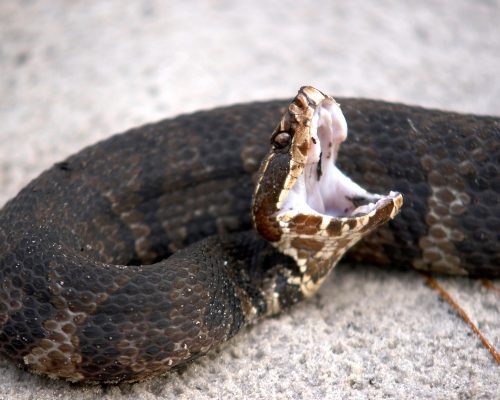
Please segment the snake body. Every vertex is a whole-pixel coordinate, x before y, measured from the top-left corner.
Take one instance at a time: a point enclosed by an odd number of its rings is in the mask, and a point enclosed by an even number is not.
[[[361,212],[354,218],[296,214],[271,221],[268,217],[294,188],[293,170],[303,168],[313,145],[308,135],[301,162],[296,154],[300,134],[310,126],[312,111],[328,96],[306,87],[290,105],[285,101],[248,103],[190,114],[133,129],[86,148],[41,174],[0,210],[0,353],[35,372],[74,381],[101,382],[134,381],[157,375],[200,356],[238,332],[246,324],[281,311],[314,292],[344,250],[373,228],[395,216],[401,201],[394,195],[376,210]],[[346,256],[352,260],[478,277],[500,277],[500,118],[466,115],[369,100],[339,99],[349,125],[349,138],[339,150],[337,163],[347,175],[373,192],[387,192],[389,188],[403,194],[405,204],[399,216],[370,234]],[[326,172],[320,168],[326,153],[321,152],[313,167],[318,182]],[[321,241],[327,231],[336,238],[326,246]],[[269,141],[270,133],[282,114],[283,118]]]

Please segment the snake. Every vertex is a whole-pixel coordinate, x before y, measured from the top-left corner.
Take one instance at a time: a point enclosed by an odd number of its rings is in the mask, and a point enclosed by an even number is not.
[[[341,257],[346,261],[475,277],[500,277],[500,118],[455,113],[369,99],[343,98],[335,99],[312,87],[304,86],[293,100],[277,100],[233,105],[180,116],[132,129],[86,148],[49,168],[8,201],[0,212],[0,353],[21,367],[40,375],[76,382],[134,382],[162,374],[202,356],[259,319],[284,312],[299,301],[313,296]]]

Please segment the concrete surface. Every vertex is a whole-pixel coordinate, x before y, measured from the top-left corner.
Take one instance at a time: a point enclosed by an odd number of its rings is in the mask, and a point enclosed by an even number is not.
[[[500,114],[500,2],[460,0],[407,2],[393,1],[215,1],[198,2],[126,1],[1,1],[0,6],[0,205],[40,172],[85,145],[135,125],[192,110],[256,99],[292,97],[300,85],[312,84],[331,94],[372,97],[468,112]],[[83,386],[45,379],[21,371],[0,357],[0,399],[154,399],[259,398],[266,399],[405,398],[486,399],[500,398],[500,368],[469,328],[415,272],[387,271],[365,266],[340,267],[315,298],[300,305],[290,314],[260,323],[220,349],[183,370],[145,383],[110,386]],[[455,297],[496,348],[500,348],[500,294],[477,281],[439,277],[439,281]]]

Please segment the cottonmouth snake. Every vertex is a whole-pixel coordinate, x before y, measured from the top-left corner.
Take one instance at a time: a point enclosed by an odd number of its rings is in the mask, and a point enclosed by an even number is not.
[[[315,292],[341,255],[364,235],[396,215],[404,197],[402,214],[367,237],[347,255],[351,260],[480,277],[500,277],[500,173],[500,119],[451,113],[368,100],[344,99],[339,100],[349,123],[349,139],[339,148],[346,135],[345,122],[335,101],[310,87],[304,87],[289,106],[283,101],[250,103],[191,114],[134,129],[91,146],[57,164],[30,183],[0,211],[0,353],[35,372],[74,381],[133,381],[153,376],[198,357],[235,334],[242,326],[263,316],[276,314]],[[339,172],[336,161],[347,175],[374,192],[398,191],[379,196],[366,192]],[[269,135],[282,113],[283,117],[269,140]]]

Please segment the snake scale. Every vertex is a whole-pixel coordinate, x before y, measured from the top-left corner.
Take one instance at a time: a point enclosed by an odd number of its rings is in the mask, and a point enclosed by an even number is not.
[[[285,101],[256,102],[194,113],[133,129],[86,148],[42,173],[0,210],[0,353],[33,372],[74,381],[97,382],[135,381],[154,376],[197,358],[261,317],[279,313],[304,298],[312,295],[344,252],[365,236],[346,256],[349,260],[478,277],[500,277],[500,118],[466,115],[363,99],[340,99],[341,111],[334,99],[311,87],[303,87],[291,104]],[[349,123],[349,138],[347,130],[342,111]]]

